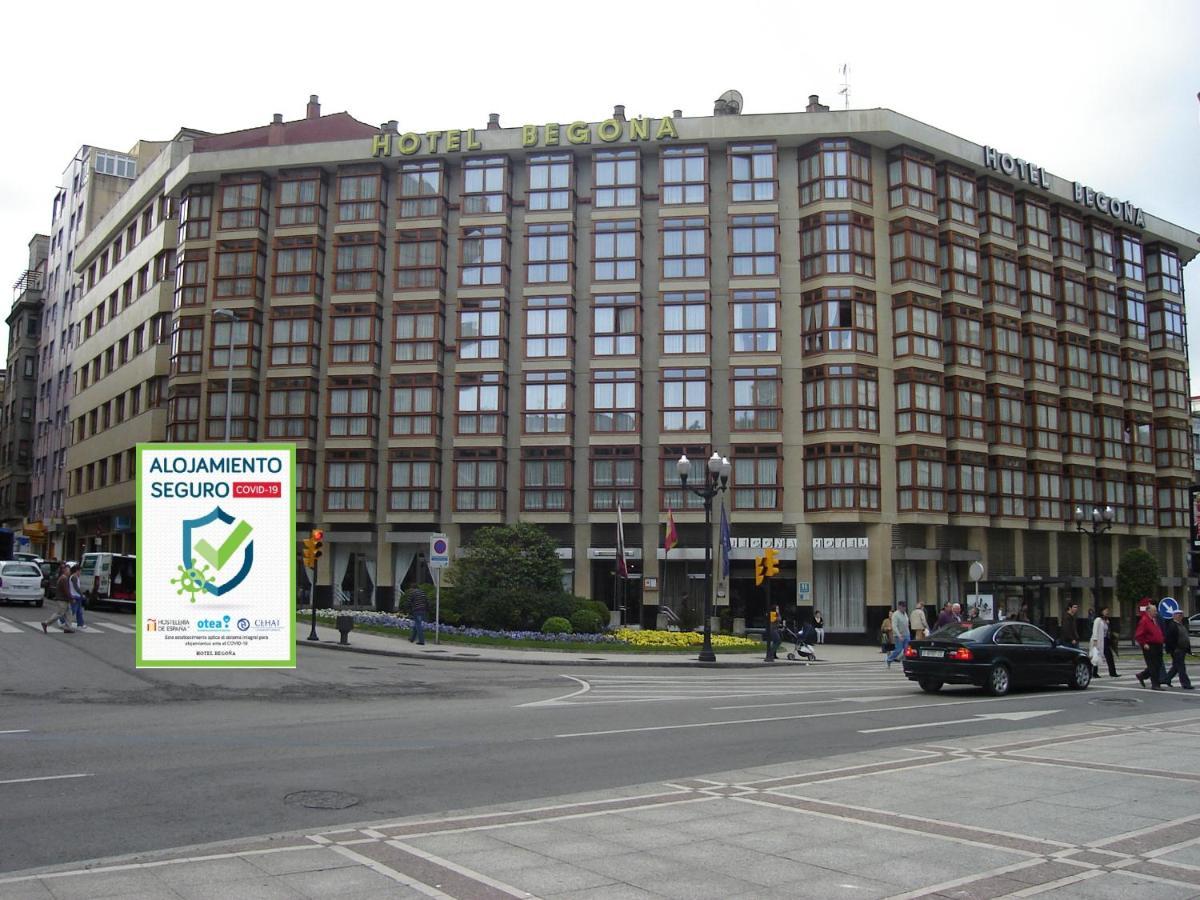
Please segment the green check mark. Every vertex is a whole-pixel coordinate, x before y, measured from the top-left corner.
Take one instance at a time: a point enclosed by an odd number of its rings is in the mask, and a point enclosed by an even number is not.
[[[201,539],[195,546],[196,553],[217,569],[221,569],[236,552],[253,530],[247,522],[241,521],[236,526],[233,531],[218,549],[214,549],[207,540]]]

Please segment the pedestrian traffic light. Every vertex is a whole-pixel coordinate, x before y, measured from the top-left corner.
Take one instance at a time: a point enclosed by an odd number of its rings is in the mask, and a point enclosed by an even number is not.
[[[765,569],[765,563],[764,558],[760,556],[755,556],[755,582],[756,586],[761,585],[764,579]]]
[[[309,567],[315,566],[316,562],[322,555],[323,539],[323,531],[319,529],[313,529],[310,533],[309,537],[303,541],[303,550],[302,552],[304,564]]]
[[[764,577],[770,577],[777,576],[780,571],[778,563],[778,551],[773,548],[766,548],[764,551]]]

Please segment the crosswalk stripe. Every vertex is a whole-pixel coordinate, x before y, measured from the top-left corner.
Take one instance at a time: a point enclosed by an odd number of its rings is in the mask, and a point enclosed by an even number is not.
[[[89,627],[100,627],[120,633],[129,634],[134,634],[136,629],[123,625],[106,621],[98,623],[89,623]]]
[[[7,620],[0,617],[0,633],[18,633],[22,630]]]

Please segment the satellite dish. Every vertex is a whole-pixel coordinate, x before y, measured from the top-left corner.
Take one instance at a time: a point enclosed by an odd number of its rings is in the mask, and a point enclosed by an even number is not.
[[[741,114],[743,107],[743,97],[740,91],[734,90],[728,90],[721,95],[717,100],[726,102],[728,110],[732,114]]]

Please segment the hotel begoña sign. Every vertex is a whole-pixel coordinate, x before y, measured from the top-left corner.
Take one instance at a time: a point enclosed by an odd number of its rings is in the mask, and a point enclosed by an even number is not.
[[[664,117],[657,120],[639,116],[628,120],[611,118],[596,124],[578,121],[567,124],[549,123],[544,125],[528,124],[521,126],[522,147],[555,147],[564,144],[580,145],[591,144],[597,139],[604,143],[612,143],[627,139],[633,141],[661,141],[679,138],[673,117]],[[451,129],[443,131],[393,133],[385,131],[375,135],[372,144],[372,157],[382,157],[397,154],[407,156],[422,154],[451,153],[481,150],[482,146],[477,137],[476,129]]]

